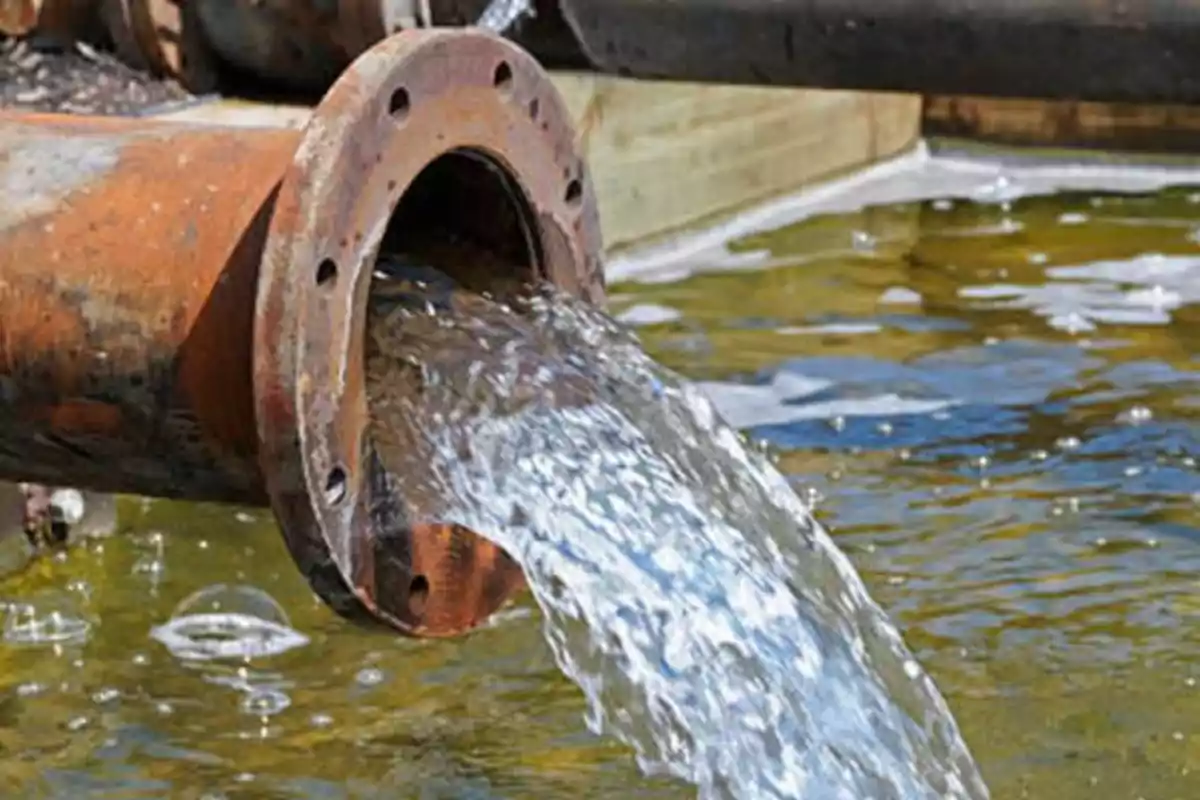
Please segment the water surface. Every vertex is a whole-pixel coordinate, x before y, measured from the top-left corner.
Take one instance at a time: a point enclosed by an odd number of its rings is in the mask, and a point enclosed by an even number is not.
[[[946,697],[995,797],[1179,799],[1200,796],[1200,477],[1197,473],[1200,335],[1200,195],[1184,188],[1139,195],[1084,191],[1045,197],[1006,196],[994,191],[814,217],[732,240],[712,269],[672,280],[613,285],[613,311],[636,326],[651,355],[701,384],[728,418],[777,452],[781,469],[814,507]],[[509,797],[684,798],[696,791],[671,777],[644,778],[626,746],[587,732],[585,698],[559,671],[528,598],[477,635],[453,642],[413,643],[350,629],[321,606],[296,574],[265,511],[127,500],[120,507],[122,535],[13,572],[0,585],[0,598],[17,603],[6,622],[0,690],[0,787],[7,797]],[[245,664],[183,658],[151,635],[186,601],[187,610],[236,610],[277,621],[256,639],[280,653]]]

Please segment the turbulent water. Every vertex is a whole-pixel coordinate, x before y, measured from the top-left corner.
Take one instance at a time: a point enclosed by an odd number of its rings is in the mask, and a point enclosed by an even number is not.
[[[769,461],[721,420],[701,391],[653,362],[628,332],[604,315],[568,298],[543,294],[515,309],[485,298],[441,291],[421,298],[394,293],[376,310],[368,344],[368,375],[374,415],[390,425],[374,432],[381,457],[425,515],[466,525],[500,542],[524,567],[545,618],[545,633],[559,664],[588,697],[589,726],[632,745],[644,772],[671,774],[694,783],[701,797],[876,800],[931,798],[985,798],[988,794],[945,702],[843,556]],[[419,371],[424,388],[418,397],[394,393],[396,370]]]

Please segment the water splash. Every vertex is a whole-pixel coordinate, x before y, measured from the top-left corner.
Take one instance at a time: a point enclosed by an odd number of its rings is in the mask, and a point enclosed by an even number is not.
[[[24,602],[6,603],[2,639],[6,644],[37,646],[81,645],[89,639],[93,628],[92,623],[86,618],[80,603],[71,593],[50,591],[41,593]]]
[[[539,296],[519,313],[500,303],[461,295],[400,303],[391,291],[386,311],[376,308],[368,344],[368,377],[377,455],[402,482],[417,517],[449,519],[490,535],[522,563],[545,618],[545,632],[559,665],[587,695],[590,728],[613,734],[632,747],[646,773],[668,773],[696,784],[702,798],[895,798],[987,798],[988,794],[944,701],[846,560],[766,457],[747,448],[699,390],[652,362],[632,336],[603,314],[564,297]],[[398,393],[395,370],[417,370],[424,388],[418,397]]]

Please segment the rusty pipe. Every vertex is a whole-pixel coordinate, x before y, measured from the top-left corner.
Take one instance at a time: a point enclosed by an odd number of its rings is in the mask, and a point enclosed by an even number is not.
[[[596,302],[603,301],[598,220],[593,193],[561,98],[535,60],[509,42],[477,31],[408,32],[384,40],[357,59],[326,94],[303,131],[222,128],[156,121],[0,113],[0,385],[0,480],[29,480],[107,492],[261,504],[273,508],[293,557],[318,594],[346,616],[379,620],[408,635],[451,635],[481,622],[521,585],[520,570],[482,538],[432,521],[394,531],[379,531],[370,521],[359,460],[370,418],[362,372],[365,312],[375,257],[418,241],[453,249],[459,242],[504,254],[533,280],[544,280]],[[506,282],[512,274],[475,278]],[[463,591],[470,582],[489,591]]]

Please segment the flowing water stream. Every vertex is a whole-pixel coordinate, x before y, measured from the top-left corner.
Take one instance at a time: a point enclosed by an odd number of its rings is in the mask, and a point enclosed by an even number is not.
[[[515,398],[478,422],[467,467],[432,487],[457,512],[524,542],[523,558],[550,579],[475,634],[455,641],[412,642],[355,628],[334,617],[297,575],[267,511],[119,498],[116,536],[84,542],[63,555],[27,563],[21,535],[0,538],[0,598],[7,606],[0,645],[0,796],[16,798],[397,798],[694,799],[698,785],[787,796],[786,782],[807,775],[814,798],[881,779],[881,795],[972,773],[946,710],[910,655],[934,678],[994,798],[1191,800],[1200,795],[1200,444],[1196,424],[1200,386],[1200,195],[1193,177],[1116,169],[1091,177],[929,162],[846,195],[814,195],[652,263],[611,265],[611,310],[656,361],[694,382],[682,385],[646,362],[601,320],[594,329],[561,313],[559,338],[590,331],[623,347],[587,379]],[[527,433],[507,440],[522,481],[486,471],[508,429]],[[845,568],[847,558],[905,639],[904,651]],[[697,392],[755,444],[749,449],[717,430]],[[555,451],[577,462],[578,480],[551,480],[565,465],[536,455]],[[429,440],[428,451],[459,469],[464,450]],[[779,472],[829,534],[811,525],[771,470]],[[539,423],[539,396],[558,405],[559,427]],[[631,538],[648,518],[663,519],[653,537]],[[599,445],[564,449],[567,438]]]
[[[546,634],[559,664],[588,696],[590,726],[631,743],[644,770],[675,775],[697,784],[702,798],[980,798],[988,796],[943,700],[847,562],[776,470],[721,421],[706,396],[654,363],[628,334],[604,314],[566,296],[541,295],[518,311],[497,301],[415,286],[407,296],[392,291],[374,312],[366,367],[380,458],[426,518],[456,521],[497,541],[522,564],[545,618]],[[404,366],[419,372],[424,389],[418,396],[395,393],[393,376]]]

